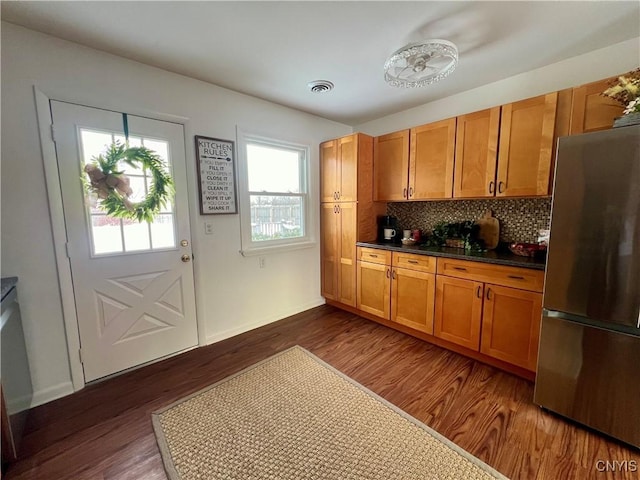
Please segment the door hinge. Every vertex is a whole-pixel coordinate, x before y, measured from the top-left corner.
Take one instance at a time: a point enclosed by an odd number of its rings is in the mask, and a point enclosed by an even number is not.
[[[70,249],[69,242],[66,242],[65,245],[65,250],[67,258],[70,258]]]
[[[54,143],[57,141],[56,138],[56,132],[55,128],[53,124],[50,125],[51,133],[51,138]]]
[[[81,347],[78,351],[78,352],[80,363],[84,364],[83,353],[83,351]]]

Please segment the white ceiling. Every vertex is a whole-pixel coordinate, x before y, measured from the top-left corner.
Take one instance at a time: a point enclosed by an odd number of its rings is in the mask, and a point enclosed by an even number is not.
[[[468,1],[376,2],[155,2],[2,2],[1,19],[105,51],[351,125],[355,125],[626,40],[640,36],[640,1],[541,2],[537,1],[501,2]],[[387,57],[405,44],[429,38],[445,38],[458,45],[460,61],[455,73],[440,82],[424,88],[407,90],[390,87],[384,82],[382,67]],[[331,93],[312,94],[307,90],[307,82],[320,79],[331,80],[336,86]]]

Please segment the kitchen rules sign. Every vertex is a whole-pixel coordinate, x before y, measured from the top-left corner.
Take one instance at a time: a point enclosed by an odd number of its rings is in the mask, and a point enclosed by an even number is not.
[[[200,136],[195,136],[200,195],[200,213],[204,215],[209,214],[237,214],[236,178],[234,154],[235,150],[233,141],[224,140]]]

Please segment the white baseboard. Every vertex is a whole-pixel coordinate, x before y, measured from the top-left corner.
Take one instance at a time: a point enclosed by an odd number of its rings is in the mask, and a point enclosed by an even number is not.
[[[212,344],[246,332],[266,325],[312,308],[322,305],[326,303],[324,298],[320,297],[318,299],[303,305],[298,306],[288,311],[283,311],[276,314],[270,315],[252,323],[248,323],[238,327],[207,336],[207,344]]]
[[[31,408],[38,406],[74,393],[73,383],[69,381],[52,386],[42,390],[34,391],[33,397],[31,403]]]

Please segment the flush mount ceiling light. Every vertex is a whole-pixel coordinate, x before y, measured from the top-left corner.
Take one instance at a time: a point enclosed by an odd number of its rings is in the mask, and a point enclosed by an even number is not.
[[[318,80],[307,83],[307,85],[312,93],[320,93],[327,92],[333,89],[335,85],[331,82],[326,80]]]
[[[456,46],[451,42],[439,39],[432,39],[422,42],[409,44],[393,53],[384,64],[385,79],[391,86],[409,88],[413,88],[425,86],[441,80],[453,72],[458,62],[458,51]]]

